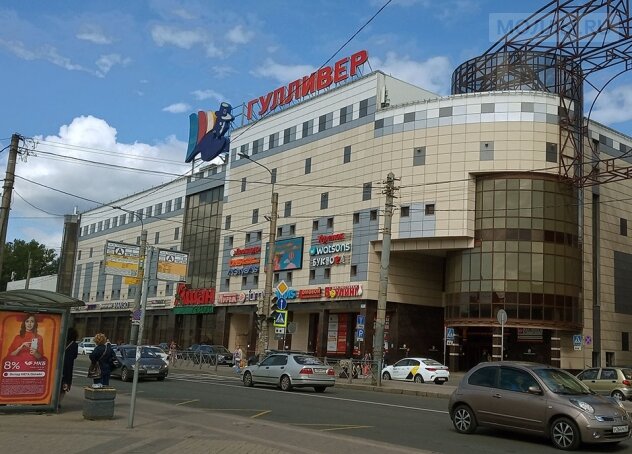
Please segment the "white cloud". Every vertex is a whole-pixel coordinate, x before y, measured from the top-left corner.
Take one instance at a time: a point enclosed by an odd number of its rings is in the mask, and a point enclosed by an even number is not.
[[[298,79],[315,71],[317,68],[310,65],[285,65],[277,63],[273,59],[267,58],[263,65],[251,72],[255,76],[271,78],[283,83],[287,83]]]
[[[34,138],[37,144],[34,154],[25,162],[20,161],[16,167],[16,173],[20,178],[16,178],[15,189],[19,196],[14,197],[11,214],[12,231],[18,230],[22,239],[36,238],[39,242],[55,248],[60,246],[64,219],[58,217],[48,216],[24,202],[23,198],[33,205],[54,214],[71,214],[76,205],[81,212],[99,205],[31,183],[25,179],[44,184],[49,187],[101,203],[107,203],[173,179],[190,171],[190,165],[183,162],[187,144],[170,136],[153,145],[142,143],[120,143],[117,138],[117,130],[104,120],[91,116],[82,116],[73,119],[69,124],[60,127],[58,134],[44,137],[40,136]],[[173,175],[127,170],[137,168],[150,170],[158,168]],[[84,160],[52,157],[46,153],[68,156]],[[121,167],[118,168],[98,165],[99,161]],[[13,240],[13,235],[6,240]]]
[[[151,33],[153,39],[156,44],[160,46],[171,45],[186,49],[190,49],[196,45],[205,43],[208,40],[206,32],[199,30],[178,30],[172,27],[157,25],[152,28]]]
[[[103,55],[97,60],[96,64],[98,68],[97,74],[101,77],[103,77],[110,71],[112,67],[116,65],[120,65],[125,66],[131,62],[131,58],[124,58],[117,54],[110,54],[108,55]]]
[[[42,46],[41,48],[33,50],[29,49],[20,41],[7,41],[0,38],[0,47],[4,47],[18,57],[25,60],[44,60],[68,70],[75,71],[82,71],[95,74],[95,72],[78,64],[74,63],[68,58],[63,56],[58,53],[57,49],[49,45]]]
[[[104,34],[101,28],[95,25],[84,25],[76,36],[79,39],[88,41],[97,44],[103,45],[112,43],[112,39]]]
[[[219,79],[223,79],[230,76],[231,75],[237,73],[237,71],[233,68],[229,66],[214,66],[211,73],[215,78]]]
[[[424,61],[411,60],[408,56],[399,56],[393,52],[388,52],[385,61],[375,57],[370,58],[373,69],[379,69],[387,74],[425,89],[440,94],[448,94],[452,70],[452,65],[447,57],[443,56],[432,57]]]
[[[232,29],[228,32],[227,37],[229,41],[235,44],[245,44],[251,41],[254,36],[253,32],[245,29],[243,25],[238,25]]]
[[[161,110],[163,111],[171,113],[183,113],[191,110],[191,106],[188,104],[180,102],[181,103],[175,103],[165,107]]]
[[[590,118],[606,125],[625,122],[632,119],[632,85],[622,85],[609,90],[607,89],[602,92],[597,99],[593,108]],[[585,115],[589,115],[590,106],[597,93],[593,91],[585,95],[586,100]]]
[[[181,9],[176,9],[172,11],[173,14],[178,17],[187,20],[192,20],[197,18],[197,16],[186,9],[180,8]]]
[[[206,90],[196,90],[192,92],[192,93],[198,101],[199,100],[214,99],[220,101],[224,100],[224,96],[221,94],[213,90],[208,89]]]

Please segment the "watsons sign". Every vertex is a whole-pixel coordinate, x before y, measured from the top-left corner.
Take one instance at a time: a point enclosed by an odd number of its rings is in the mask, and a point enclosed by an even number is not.
[[[358,72],[358,68],[368,61],[368,54],[366,50],[361,50],[350,57],[346,57],[338,61],[332,66],[323,67],[309,75],[291,82],[286,86],[280,87],[268,93],[267,95],[252,99],[247,104],[246,119],[251,121],[254,113],[255,106],[260,106],[256,115],[261,116],[279,107],[287,105],[294,100],[298,101],[307,96],[330,86],[335,83],[339,83],[351,77],[356,76]]]
[[[318,244],[311,247],[309,251],[311,258],[310,263],[312,267],[331,266],[345,264],[346,260],[344,255],[336,255],[339,254],[351,252],[351,242],[340,242],[346,239],[345,233],[334,233],[336,234],[320,235],[318,238]]]

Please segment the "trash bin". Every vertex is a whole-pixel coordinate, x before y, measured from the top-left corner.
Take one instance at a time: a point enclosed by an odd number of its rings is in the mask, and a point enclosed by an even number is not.
[[[92,420],[113,419],[116,393],[116,389],[111,387],[96,388],[88,387],[84,387],[84,402],[83,415],[84,419]]]

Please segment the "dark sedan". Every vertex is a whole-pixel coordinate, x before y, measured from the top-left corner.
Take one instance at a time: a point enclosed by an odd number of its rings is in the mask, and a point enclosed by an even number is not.
[[[155,378],[159,381],[164,380],[168,374],[168,364],[149,349],[145,347],[141,347],[141,355],[139,361],[139,378]],[[132,345],[124,345],[117,347],[116,354],[121,366],[112,371],[112,376],[116,376],[120,377],[122,381],[130,381],[133,379],[136,353],[136,346]]]
[[[226,347],[219,345],[211,345],[201,344],[193,354],[191,358],[195,364],[199,364],[200,362],[215,365],[215,364],[232,366],[234,362],[233,359],[233,355]]]

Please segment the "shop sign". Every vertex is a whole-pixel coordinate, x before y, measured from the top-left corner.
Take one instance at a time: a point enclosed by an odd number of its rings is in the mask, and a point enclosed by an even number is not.
[[[234,258],[229,261],[229,267],[233,268],[235,267],[239,267],[247,265],[259,265],[260,261],[260,257],[241,257],[239,258]]]
[[[322,297],[322,289],[323,288],[319,287],[318,288],[300,289],[298,292],[298,298],[301,299],[318,299]]]
[[[246,292],[226,293],[218,293],[217,298],[216,305],[239,305],[243,304],[256,303],[263,298],[263,290],[250,290]]]
[[[260,270],[260,266],[258,265],[251,265],[241,268],[230,268],[228,272],[228,276],[237,276],[251,274],[258,274]]]
[[[343,253],[351,252],[351,242],[344,242],[346,239],[346,233],[336,233],[331,234],[319,235],[317,239],[318,243],[310,248],[309,252],[312,257],[310,261],[311,267],[315,267],[332,266],[345,264],[347,260],[344,255],[337,255]]]
[[[185,283],[179,283],[176,292],[176,297],[175,301],[177,306],[209,305],[214,304],[215,296],[215,288],[197,289],[189,289]]]
[[[110,309],[119,310],[124,310],[129,309],[129,302],[127,301],[115,301],[111,302],[105,302],[100,304],[99,308],[105,310],[112,310]]]
[[[252,120],[255,106],[260,105],[257,114],[260,117],[277,108],[287,105],[293,100],[298,101],[311,94],[329,87],[334,83],[339,83],[351,77],[355,76],[358,72],[358,68],[368,61],[368,54],[366,50],[361,50],[350,57],[346,57],[338,61],[332,66],[326,66],[321,68],[309,75],[289,83],[287,87],[283,86],[276,89],[263,96],[248,101],[246,115],[247,120]]]
[[[357,297],[362,295],[362,284],[356,284],[353,285],[325,287],[325,296],[329,298],[353,297]]]
[[[214,306],[205,305],[207,306],[182,306],[174,308],[174,313],[178,315],[182,315],[205,314],[210,314],[214,313]]]
[[[253,246],[255,247],[239,248],[235,248],[230,251],[230,255],[234,257],[235,256],[239,256],[256,255],[261,253],[261,246]]]
[[[543,341],[543,329],[539,328],[517,328],[517,340],[520,342],[539,341]]]

